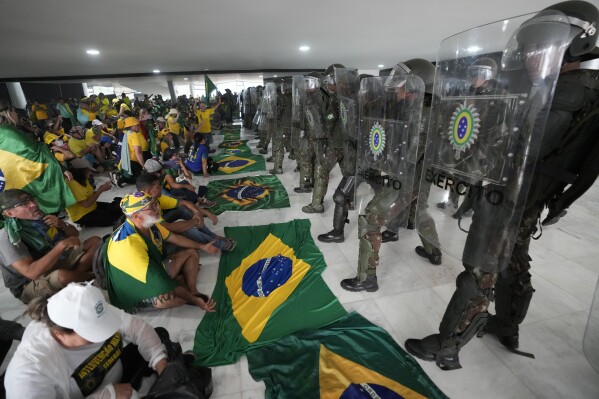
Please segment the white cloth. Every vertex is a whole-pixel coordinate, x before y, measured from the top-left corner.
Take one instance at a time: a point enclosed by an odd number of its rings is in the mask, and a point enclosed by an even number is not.
[[[122,141],[121,150],[121,170],[125,170],[127,173],[132,174],[131,164],[130,157],[128,142],[128,139],[130,131],[129,130],[125,130],[124,132],[124,136]]]
[[[14,355],[6,371],[5,384],[7,399],[37,398],[42,399],[83,398],[82,393],[78,392],[79,396],[73,396],[71,388],[72,384],[76,384],[71,375],[77,366],[73,367],[68,365],[73,363],[72,359],[68,361],[64,354],[64,349],[52,336],[49,329],[45,324],[38,322],[31,322],[24,332],[23,338]],[[141,355],[153,369],[159,361],[167,358],[166,350],[153,328],[142,320],[115,308],[123,320],[120,330],[125,345],[130,342],[136,344]],[[102,386],[86,398],[101,399],[115,398],[114,386],[105,379]],[[82,354],[81,363],[85,360]]]

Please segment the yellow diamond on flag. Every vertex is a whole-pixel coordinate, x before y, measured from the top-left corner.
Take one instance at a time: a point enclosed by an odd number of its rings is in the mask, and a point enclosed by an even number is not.
[[[219,160],[216,162],[220,165],[218,171],[228,174],[232,174],[253,164],[257,162],[254,160],[232,155]]]
[[[258,340],[270,317],[280,305],[284,303],[299,285],[303,278],[311,267],[302,260],[295,257],[294,250],[285,244],[276,236],[269,234],[266,238],[252,253],[242,260],[240,265],[225,279],[225,284],[232,303],[233,313],[242,330],[242,334],[247,341],[251,343]]]
[[[8,151],[0,150],[0,166],[5,179],[4,189],[21,189],[40,177],[49,165],[46,163],[40,163],[29,160],[23,157]]]
[[[325,399],[356,398],[362,397],[367,398],[386,398],[425,399],[426,397],[385,376],[366,367],[341,356],[328,349],[321,343],[319,358],[319,376],[320,398]]]

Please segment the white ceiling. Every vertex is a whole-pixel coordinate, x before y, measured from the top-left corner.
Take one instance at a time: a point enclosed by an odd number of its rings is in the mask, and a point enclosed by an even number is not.
[[[402,60],[419,57],[434,61],[439,43],[446,37],[472,27],[541,9],[557,0],[431,0],[427,1],[375,0],[364,1],[346,0],[229,0],[213,1],[189,0],[102,0],[96,1],[72,0],[4,0],[0,8],[0,79],[18,78],[88,76],[149,73],[157,68],[165,75],[171,72],[263,71],[285,69],[322,69],[334,62],[361,69],[376,69],[379,64],[389,67]],[[90,56],[84,52],[91,48],[100,50],[100,56]],[[310,45],[310,52],[299,52],[299,45]]]

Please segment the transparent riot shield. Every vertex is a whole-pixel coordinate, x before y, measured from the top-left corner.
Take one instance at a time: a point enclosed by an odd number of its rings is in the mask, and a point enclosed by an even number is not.
[[[421,235],[442,251],[458,258],[468,267],[480,267],[483,271],[494,272],[506,267],[509,261],[526,201],[534,168],[563,54],[566,48],[569,29],[566,17],[553,12],[549,18],[518,17],[473,29],[448,38],[442,42],[437,60],[432,112],[430,118],[418,204],[418,216],[428,211],[437,229],[421,229],[422,220],[417,216],[417,226]],[[491,74],[473,76],[470,67],[483,57],[494,60],[495,68],[489,68]]]
[[[418,149],[418,138],[420,130],[420,120],[424,95],[424,83],[418,76],[397,75],[392,79],[377,77],[363,79],[360,83],[359,102],[360,120],[358,139],[356,186],[355,203],[359,206],[359,215],[367,215],[367,219],[373,224],[380,226],[393,219],[397,220],[399,227],[407,225],[416,166],[416,153]]]
[[[251,87],[247,90],[249,90],[250,101],[249,102],[249,114],[255,114],[257,110],[258,102],[258,95],[257,90],[255,87]]]
[[[592,304],[583,342],[583,349],[584,353],[592,367],[599,373],[599,280],[595,292],[594,299]]]
[[[268,82],[265,87],[264,97],[267,99],[265,105],[265,109],[267,124],[267,139],[272,140],[274,134],[277,130],[277,86],[275,82]]]
[[[244,115],[249,115],[250,113],[251,100],[250,97],[250,89],[248,88],[243,91],[243,109]]]
[[[358,110],[358,95],[360,88],[360,79],[357,69],[339,68],[334,68],[336,87],[339,103],[339,112],[343,137],[343,142],[344,158],[348,165],[356,165],[356,161],[358,137],[359,127]]]
[[[290,145],[292,149],[299,150],[300,144],[300,140],[303,136],[304,126],[303,107],[306,102],[305,80],[303,75],[296,75],[292,77],[292,105],[291,130]]]

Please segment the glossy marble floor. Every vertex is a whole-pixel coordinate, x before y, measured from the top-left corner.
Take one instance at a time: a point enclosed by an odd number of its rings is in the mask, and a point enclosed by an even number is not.
[[[521,349],[535,354],[535,360],[511,354],[491,336],[472,340],[461,353],[462,370],[443,372],[432,363],[420,362],[423,368],[442,390],[452,398],[599,398],[599,375],[590,365],[583,353],[583,338],[599,273],[599,184],[597,184],[569,210],[569,214],[559,224],[545,228],[541,240],[532,242],[533,284],[536,290],[527,319],[521,329]],[[378,272],[380,289],[374,293],[352,293],[342,290],[338,284],[341,279],[355,276],[358,252],[357,225],[357,211],[351,211],[344,244],[324,244],[316,241],[328,265],[322,276],[348,311],[355,310],[385,329],[402,345],[407,338],[424,336],[435,332],[454,288],[456,276],[462,269],[459,261],[444,255],[442,266],[434,266],[414,253],[414,247],[420,243],[414,231],[403,231],[398,242],[383,244]],[[300,208],[310,202],[311,194],[296,194],[292,189],[297,185],[298,173],[294,173],[295,162],[286,158],[284,162],[285,173],[279,176],[290,196],[291,208],[246,212],[229,212],[220,216],[214,231],[221,234],[224,226],[247,226],[263,224],[267,221],[283,221],[306,217],[312,221],[312,237],[331,229],[333,207],[332,194],[341,176],[337,166],[333,171],[323,214],[309,215],[303,213]],[[253,380],[249,374],[246,361],[243,357],[237,364],[213,368],[214,399],[258,399],[264,397],[264,384]],[[142,316],[150,325],[167,327],[174,339],[181,342],[184,350],[192,349],[195,330],[203,315],[202,310],[189,306]],[[197,281],[201,292],[212,292],[216,280],[219,256],[207,255],[201,257],[203,268]],[[28,322],[22,314],[25,307],[2,286],[0,290],[0,314],[2,318]],[[99,200],[105,200],[134,190],[130,186],[105,192]],[[109,230],[96,228],[82,232],[83,237],[108,234]],[[206,184],[203,178],[195,177],[194,182]],[[105,181],[107,176],[96,177],[99,184]],[[258,140],[248,143],[254,148]]]

